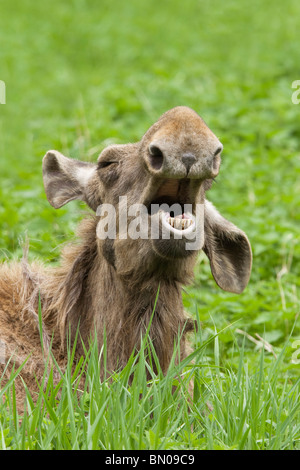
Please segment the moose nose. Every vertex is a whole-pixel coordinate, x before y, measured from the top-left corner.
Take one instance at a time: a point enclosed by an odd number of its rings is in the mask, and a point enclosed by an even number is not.
[[[187,170],[188,173],[192,165],[196,162],[196,158],[195,155],[191,154],[192,153],[187,153],[182,156],[182,161],[185,166]]]
[[[171,146],[168,141],[161,140],[155,140],[148,146],[147,158],[146,162],[150,172],[158,176],[170,178],[181,178],[204,179],[216,177],[219,171],[220,163],[220,154],[222,150],[222,146],[219,141],[214,147],[208,141],[208,148],[204,151],[197,149],[194,151],[186,149],[182,151],[173,144]]]

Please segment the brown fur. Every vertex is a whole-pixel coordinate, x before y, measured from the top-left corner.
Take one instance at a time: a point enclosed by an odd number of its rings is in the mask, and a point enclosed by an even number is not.
[[[63,249],[60,267],[52,269],[28,264],[25,257],[22,263],[0,266],[0,339],[6,346],[6,359],[12,356],[18,366],[31,353],[21,374],[31,391],[37,390],[34,375],[40,378],[44,370],[44,360],[41,347],[38,314],[39,298],[42,306],[43,343],[46,350],[52,345],[54,355],[62,369],[66,361],[66,337],[70,328],[73,339],[79,324],[80,337],[86,345],[95,330],[101,348],[105,330],[107,338],[107,368],[111,371],[124,366],[133,350],[139,347],[141,334],[145,332],[152,314],[158,289],[159,295],[150,330],[150,334],[163,372],[167,370],[178,333],[182,332],[181,355],[185,355],[185,333],[193,328],[193,323],[184,312],[181,297],[181,287],[192,280],[197,251],[185,251],[183,240],[122,239],[118,231],[115,240],[100,240],[95,233],[104,215],[98,213],[83,219],[79,229],[78,242]],[[119,215],[119,196],[127,196],[128,204],[141,203],[147,206],[157,198],[171,198],[182,203],[205,203],[205,216],[203,222],[205,240],[203,248],[210,260],[214,277],[221,287],[234,292],[241,292],[248,282],[251,266],[251,249],[245,234],[220,216],[210,203],[205,202],[205,192],[220,169],[220,143],[198,115],[188,108],[178,107],[166,113],[147,132],[140,143],[111,146],[103,151],[96,165],[68,159],[58,152],[49,151],[44,160],[43,167],[45,189],[49,202],[57,208],[74,199],[84,200],[95,212],[102,203],[112,203]],[[184,165],[183,155],[192,155],[195,161],[189,170]],[[20,380],[17,384],[18,397],[22,399],[22,385]],[[155,145],[156,153],[153,158],[149,149]],[[159,165],[153,164],[153,159],[158,158]]]

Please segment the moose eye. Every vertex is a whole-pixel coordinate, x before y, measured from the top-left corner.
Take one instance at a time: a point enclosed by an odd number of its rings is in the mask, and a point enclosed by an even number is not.
[[[99,169],[106,168],[114,164],[118,164],[120,162],[116,161],[105,161],[103,162],[99,162],[98,167]]]

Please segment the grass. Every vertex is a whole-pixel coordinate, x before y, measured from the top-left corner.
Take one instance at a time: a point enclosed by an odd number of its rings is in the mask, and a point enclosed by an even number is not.
[[[255,373],[251,372],[245,358],[244,344],[238,352],[239,358],[238,370],[207,364],[205,352],[208,345],[214,342],[215,362],[220,363],[218,343],[220,335],[216,334],[203,343],[182,363],[177,364],[176,357],[178,352],[175,346],[171,365],[165,377],[159,369],[156,376],[145,360],[151,353],[153,362],[159,364],[150,340],[145,336],[140,352],[136,356],[132,355],[125,368],[102,382],[99,380],[105,349],[99,353],[95,340],[76,369],[72,369],[72,350],[69,357],[68,368],[64,374],[60,371],[61,379],[58,385],[53,385],[53,367],[43,379],[40,393],[35,404],[28,390],[23,416],[19,416],[15,405],[13,377],[9,386],[11,393],[6,393],[6,402],[1,406],[0,423],[0,449],[20,449],[39,450],[43,449],[118,450],[169,450],[246,449],[257,450],[300,449],[300,429],[299,410],[300,404],[299,379],[292,384],[290,380],[282,378],[280,372],[286,349],[266,367],[263,349],[258,356]],[[194,378],[194,391],[189,393],[190,378]],[[85,370],[85,381],[81,380]]]
[[[243,294],[239,296],[223,292],[214,284],[206,257],[200,253],[193,285],[186,288],[183,297],[186,309],[201,320],[201,337],[195,336],[194,365],[182,364],[185,374],[175,395],[170,394],[171,386],[178,375],[177,367],[172,367],[167,377],[154,377],[147,387],[143,367],[143,352],[109,382],[100,383],[97,377],[99,363],[94,344],[88,352],[85,366],[90,371],[83,394],[76,394],[76,379],[69,370],[62,379],[60,392],[51,386],[51,375],[48,381],[47,400],[41,407],[34,407],[28,394],[25,417],[18,416],[14,407],[13,380],[5,404],[0,406],[1,447],[8,448],[240,449],[299,449],[299,364],[291,361],[296,352],[295,341],[300,339],[299,309],[300,261],[300,205],[299,106],[292,103],[292,82],[300,78],[298,46],[300,7],[296,0],[286,0],[283,11],[280,1],[192,1],[138,2],[75,0],[64,4],[55,0],[48,6],[26,0],[14,2],[2,0],[0,20],[0,79],[6,82],[6,104],[0,106],[0,255],[2,260],[18,258],[22,253],[20,241],[29,235],[31,260],[38,257],[51,265],[57,263],[61,243],[72,238],[83,206],[75,202],[55,212],[47,203],[42,186],[41,159],[48,149],[55,148],[72,157],[91,160],[109,143],[137,141],[162,112],[179,104],[189,105],[199,112],[224,145],[222,170],[208,197],[224,215],[247,233],[253,246],[254,260],[251,281]],[[192,403],[187,401],[187,375],[195,377],[196,387]],[[135,371],[133,385],[127,384],[131,370]]]

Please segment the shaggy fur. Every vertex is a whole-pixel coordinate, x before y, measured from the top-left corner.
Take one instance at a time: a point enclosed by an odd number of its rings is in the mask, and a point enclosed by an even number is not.
[[[1,366],[6,375],[10,373],[14,360],[17,367],[31,354],[20,374],[31,391],[37,390],[35,376],[40,379],[44,370],[44,357],[41,347],[38,312],[39,302],[42,308],[43,343],[46,353],[50,346],[59,365],[64,369],[66,358],[66,337],[70,330],[72,340],[78,327],[83,342],[87,344],[95,330],[101,348],[105,330],[107,342],[107,368],[111,371],[124,366],[133,350],[139,347],[141,334],[145,332],[152,314],[158,289],[159,295],[150,330],[150,334],[163,372],[167,370],[178,333],[181,333],[181,356],[185,355],[185,334],[193,328],[193,323],[184,312],[181,297],[181,287],[192,280],[197,251],[186,251],[185,240],[175,240],[171,232],[170,239],[123,239],[118,230],[119,196],[127,196],[128,204],[141,203],[150,208],[154,202],[177,202],[182,206],[186,203],[192,204],[194,212],[197,203],[205,204],[204,218],[199,225],[204,234],[203,249],[209,258],[214,278],[221,288],[234,292],[241,292],[247,284],[251,269],[251,248],[245,234],[221,216],[211,204],[205,200],[205,193],[219,170],[221,144],[197,114],[188,108],[178,107],[166,113],[152,126],[139,143],[111,146],[104,150],[95,165],[66,158],[58,152],[50,150],[44,158],[43,169],[45,189],[49,201],[56,209],[74,199],[84,200],[97,214],[86,217],[79,226],[78,241],[63,249],[60,267],[50,269],[36,264],[29,265],[25,254],[23,262],[9,265],[3,264],[0,269],[0,340],[5,345],[7,362],[12,356],[8,367]],[[104,215],[96,209],[105,202],[116,207],[117,227],[115,239],[100,239],[96,234]],[[16,383],[18,398],[21,404],[23,387],[20,379]],[[155,217],[161,222],[160,215],[148,215],[149,222]],[[82,352],[78,346],[78,356]]]

